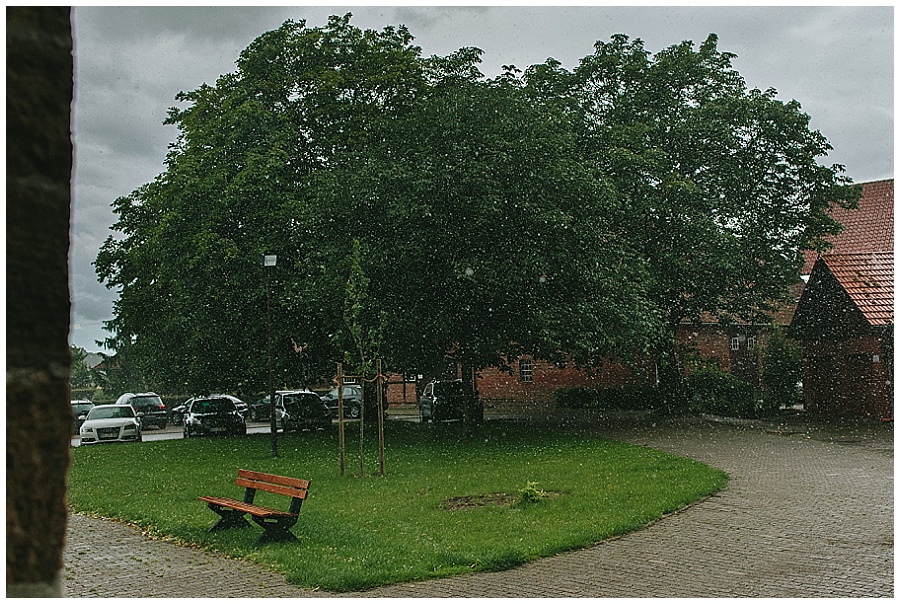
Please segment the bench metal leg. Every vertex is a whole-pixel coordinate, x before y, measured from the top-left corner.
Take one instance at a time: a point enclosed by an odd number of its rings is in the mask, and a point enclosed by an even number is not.
[[[243,527],[250,526],[250,524],[244,517],[244,513],[236,510],[228,509],[211,503],[207,506],[219,515],[220,519],[209,530],[210,532]]]
[[[256,543],[259,544],[279,542],[294,542],[298,541],[297,537],[289,530],[296,522],[296,518],[281,518],[273,520],[266,520],[261,518],[253,517],[254,522],[264,529],[263,533],[258,539]]]

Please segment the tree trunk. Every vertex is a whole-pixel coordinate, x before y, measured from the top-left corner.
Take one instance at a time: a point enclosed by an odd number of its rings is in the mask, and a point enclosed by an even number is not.
[[[67,519],[66,484],[73,424],[69,402],[70,351],[68,345],[69,314],[68,263],[70,184],[72,157],[70,133],[70,110],[73,94],[73,68],[70,11],[69,7],[7,7],[7,486],[6,565],[7,597],[63,595],[62,569]]]
[[[676,327],[670,325],[665,338],[657,345],[658,389],[662,396],[663,409],[670,414],[682,413],[685,407],[685,398],[682,369],[677,350]]]
[[[460,365],[461,378],[468,395],[463,412],[463,420],[465,427],[465,433],[468,437],[474,435],[477,427],[483,423],[483,410],[478,401],[478,394],[476,384],[476,370],[473,364],[463,361]]]

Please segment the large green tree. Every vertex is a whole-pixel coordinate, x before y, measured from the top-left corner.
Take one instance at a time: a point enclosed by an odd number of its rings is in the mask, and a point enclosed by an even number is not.
[[[278,255],[272,286],[279,384],[297,385],[300,363],[291,342],[306,344],[321,358],[340,315],[340,306],[319,307],[307,303],[307,274],[333,268],[307,262],[310,253],[332,234],[327,230],[311,233],[306,217],[312,197],[310,178],[360,149],[359,136],[372,116],[386,112],[415,92],[420,80],[417,49],[405,28],[386,28],[383,32],[363,31],[350,25],[348,16],[331,18],[324,28],[307,28],[303,22],[290,22],[257,38],[240,56],[235,72],[178,97],[188,108],[171,110],[168,123],[179,127],[178,139],[167,156],[167,170],[154,181],[113,203],[120,220],[112,227],[125,236],[106,240],[95,262],[99,278],[119,290],[109,343],[116,350],[128,348],[129,356],[158,387],[204,391],[223,389],[261,391],[266,373],[264,276],[256,261],[263,254]],[[342,288],[333,290],[338,301]]]
[[[344,317],[345,287],[353,271],[366,277],[366,316],[377,317],[381,350],[394,368],[433,370],[450,360],[475,368],[499,365],[523,352],[547,359],[569,354],[585,366],[655,348],[665,390],[676,403],[681,378],[675,351],[675,327],[710,312],[723,319],[760,319],[796,279],[803,248],[823,246],[823,237],[839,228],[826,214],[830,204],[855,202],[839,167],[818,164],[830,147],[796,102],[782,103],[773,91],[748,90],[712,36],[697,49],[688,41],[651,56],[639,41],[616,35],[570,72],[554,61],[488,79],[479,72],[480,51],[467,47],[445,57],[423,57],[405,28],[359,31],[345,15],[318,29],[292,22],[259,37],[239,57],[236,71],[179,97],[188,108],[172,110],[169,121],[180,129],[162,176],[115,203],[122,238],[107,240],[96,261],[99,276],[120,291],[110,340],[164,387],[260,391],[264,374],[264,289],[256,258],[265,253],[280,257],[273,284],[278,381],[289,384],[300,376],[292,342],[304,346],[306,362],[317,361],[323,374],[352,342]]]
[[[261,271],[253,264],[261,253],[280,256],[273,289],[279,374],[288,381],[294,359],[289,341],[309,345],[307,355],[321,361],[338,360],[349,342],[343,317],[344,288],[350,273],[353,241],[361,242],[360,269],[369,278],[368,311],[384,318],[383,349],[394,368],[435,368],[449,358],[476,367],[498,364],[524,350],[547,358],[568,351],[587,364],[598,360],[600,351],[638,347],[651,321],[639,286],[644,280],[612,230],[617,209],[608,186],[593,177],[593,168],[579,154],[570,116],[556,99],[538,99],[513,70],[491,81],[478,72],[480,50],[463,49],[446,57],[423,58],[403,27],[364,32],[349,25],[349,16],[333,18],[321,30],[290,22],[256,40],[241,54],[236,71],[179,98],[191,105],[172,110],[169,121],[180,129],[163,175],[114,204],[124,238],[109,238],[95,262],[101,279],[120,290],[110,343],[125,350],[162,388],[261,390],[263,326]]]
[[[820,163],[831,147],[823,134],[809,128],[809,119],[797,101],[778,101],[775,90],[748,90],[742,77],[730,64],[735,55],[718,51],[716,35],[710,35],[697,49],[690,41],[671,46],[652,56],[640,42],[619,34],[602,43],[570,73],[551,61],[528,71],[530,84],[547,95],[568,99],[570,111],[580,115],[584,128],[580,146],[603,180],[611,185],[623,219],[616,229],[648,271],[647,293],[662,324],[655,344],[663,389],[671,405],[678,405],[681,374],[675,347],[675,328],[684,321],[698,321],[706,314],[725,322],[737,320],[766,322],[768,312],[784,301],[788,286],[798,281],[803,249],[823,249],[825,236],[841,228],[826,212],[833,203],[853,205],[860,194],[842,174],[844,168]]]
[[[582,364],[598,364],[603,353],[627,353],[642,346],[654,324],[643,296],[644,275],[626,254],[613,229],[622,219],[609,187],[594,177],[592,166],[581,155],[572,119],[554,99],[538,99],[511,68],[497,79],[484,80],[477,68],[481,51],[465,48],[447,57],[428,60],[429,87],[404,111],[373,123],[366,154],[348,161],[339,168],[322,174],[317,189],[324,210],[318,230],[325,231],[327,222],[338,218],[345,232],[331,243],[345,247],[350,236],[366,243],[365,272],[371,279],[370,294],[386,315],[384,351],[396,365],[432,372],[452,360],[476,369],[500,365],[524,352],[551,360],[567,352]]]

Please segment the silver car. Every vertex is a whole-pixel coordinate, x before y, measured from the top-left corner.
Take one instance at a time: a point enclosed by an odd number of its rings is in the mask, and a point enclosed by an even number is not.
[[[100,405],[92,408],[80,428],[81,445],[105,442],[142,442],[141,423],[132,407],[128,405]]]

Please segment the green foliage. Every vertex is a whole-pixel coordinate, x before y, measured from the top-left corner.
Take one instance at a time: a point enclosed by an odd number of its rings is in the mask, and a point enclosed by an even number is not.
[[[620,387],[614,387],[601,389],[590,387],[560,388],[554,392],[555,404],[559,408],[614,410],[634,410],[659,408],[660,402],[660,392],[651,385],[634,384]]]
[[[525,487],[518,490],[515,502],[515,505],[519,506],[523,506],[540,502],[546,495],[543,489],[540,489],[537,482],[532,481],[528,481]]]
[[[710,367],[697,369],[687,376],[686,383],[686,396],[690,409],[695,412],[742,418],[752,418],[764,416],[776,410],[768,401],[763,400],[760,394],[749,384],[726,372]]]
[[[483,427],[476,438],[467,438],[464,425],[448,424],[424,427],[406,422],[390,422],[385,426],[389,469],[386,477],[339,476],[336,458],[338,446],[336,433],[292,433],[279,438],[280,457],[272,459],[268,435],[143,442],[135,445],[103,445],[74,448],[68,499],[74,510],[133,522],[152,534],[262,564],[302,587],[339,591],[487,570],[508,568],[640,528],[725,486],[727,474],[700,463],[643,447],[551,430],[495,423]],[[311,490],[293,530],[300,542],[257,547],[253,544],[261,531],[256,527],[213,533],[207,531],[217,518],[197,497],[205,494],[241,498],[244,491],[233,484],[239,467],[311,479]],[[511,506],[487,505],[451,511],[444,504],[454,498],[516,492],[530,481],[555,494],[537,505]],[[259,504],[285,509],[285,497],[259,492]],[[377,467],[377,451],[372,443],[365,453],[369,468]]]
[[[373,313],[369,300],[369,285],[370,281],[363,270],[361,246],[359,240],[354,240],[351,255],[351,263],[350,272],[345,289],[344,314],[344,325],[350,336],[348,349],[353,348],[357,352],[356,363],[352,363],[358,374],[371,378],[376,374],[375,360],[378,358],[383,339],[383,329],[386,312]]]
[[[95,377],[90,369],[85,362],[88,353],[82,348],[74,346],[70,346],[71,364],[69,383],[73,390],[89,388],[95,384]]]
[[[787,337],[783,329],[775,328],[769,338],[763,353],[763,362],[762,379],[766,392],[773,405],[783,405],[788,406],[802,402],[802,391],[797,387],[802,378],[802,348],[799,343]]]
[[[94,261],[99,279],[119,292],[107,343],[121,360],[121,376],[159,390],[260,392],[266,383],[265,280],[256,258],[276,253],[280,264],[271,272],[276,375],[279,385],[296,386],[308,376],[329,375],[348,348],[346,329],[363,366],[377,347],[390,367],[430,371],[453,359],[475,369],[502,363],[524,352],[552,361],[568,353],[579,365],[597,365],[603,357],[657,354],[663,393],[676,392],[681,374],[674,344],[675,325],[705,314],[759,321],[796,280],[803,248],[821,248],[824,237],[840,228],[826,213],[831,204],[853,205],[859,194],[837,167],[818,163],[831,147],[795,102],[782,103],[773,91],[749,90],[711,35],[699,48],[685,41],[651,56],[639,41],[617,34],[569,71],[555,60],[486,79],[478,70],[481,50],[466,47],[443,57],[423,57],[405,27],[365,31],[351,25],[349,13],[315,29],[293,20],[256,38],[239,56],[236,71],[179,96],[166,122],[179,128],[162,175],[112,204],[119,219]],[[310,345],[301,359],[290,342]]]
[[[553,62],[528,72],[539,90],[578,100],[570,105],[583,115],[583,139],[580,145],[597,169],[613,182],[622,213],[621,233],[648,271],[647,294],[662,328],[655,346],[660,369],[661,389],[677,398],[681,373],[675,351],[675,329],[683,319],[697,320],[706,312],[725,320],[735,317],[765,323],[768,311],[784,300],[788,286],[798,281],[803,249],[822,245],[821,237],[840,228],[826,213],[831,204],[854,205],[861,192],[842,174],[843,166],[826,167],[818,161],[832,148],[820,132],[809,129],[809,119],[796,101],[780,102],[775,90],[748,90],[742,77],[730,64],[735,55],[719,51],[716,35],[711,35],[697,48],[688,40],[651,55],[640,40],[617,34],[608,42],[597,42],[594,54],[583,58],[576,69],[568,73]]]

